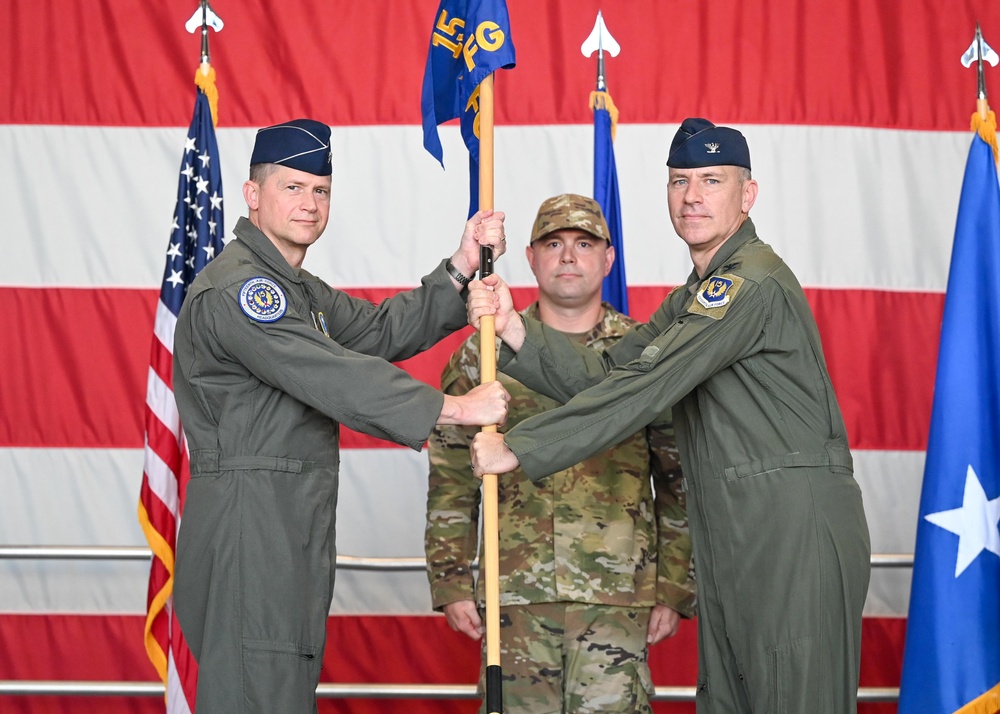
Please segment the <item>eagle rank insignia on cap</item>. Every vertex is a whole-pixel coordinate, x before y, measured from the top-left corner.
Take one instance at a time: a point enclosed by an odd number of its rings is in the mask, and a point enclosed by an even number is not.
[[[247,316],[256,321],[268,323],[278,320],[285,314],[287,307],[287,300],[280,286],[270,279],[262,277],[255,277],[246,281],[240,290],[239,303],[241,308]]]

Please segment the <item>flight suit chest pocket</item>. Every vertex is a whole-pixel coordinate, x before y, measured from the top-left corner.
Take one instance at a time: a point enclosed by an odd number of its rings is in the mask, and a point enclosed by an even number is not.
[[[681,318],[666,331],[650,341],[633,364],[639,371],[648,372],[652,369],[669,354],[672,345],[678,340],[685,321]]]

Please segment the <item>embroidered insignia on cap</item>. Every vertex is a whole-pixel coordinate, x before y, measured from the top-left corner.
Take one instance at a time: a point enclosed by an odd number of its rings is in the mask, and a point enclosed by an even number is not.
[[[732,280],[724,277],[716,276],[707,280],[697,294],[697,298],[700,304],[707,308],[714,308],[721,307],[727,304],[730,300],[729,291],[733,284]]]
[[[720,144],[715,142],[711,143],[706,143],[705,146],[708,150],[708,154],[713,154],[722,153],[718,150],[720,149]]]
[[[245,282],[241,289],[239,299],[240,307],[248,317],[259,322],[273,322],[279,319],[285,314],[287,307],[287,300],[281,288],[272,280],[262,277],[254,277]]]

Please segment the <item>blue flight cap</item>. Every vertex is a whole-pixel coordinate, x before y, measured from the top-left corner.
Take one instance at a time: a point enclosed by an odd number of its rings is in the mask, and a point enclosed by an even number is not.
[[[332,156],[330,146],[331,128],[320,122],[308,119],[298,119],[258,130],[252,155],[249,164],[274,163],[320,176],[327,176],[332,174]]]
[[[717,126],[704,118],[687,118],[682,122],[671,143],[667,166],[674,168],[700,168],[709,166],[728,165],[743,167],[750,170],[751,166],[749,149],[745,138],[738,130],[728,127]]]

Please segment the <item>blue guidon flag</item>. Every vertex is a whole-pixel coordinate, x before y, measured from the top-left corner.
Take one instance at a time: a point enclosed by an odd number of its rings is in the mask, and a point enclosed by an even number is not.
[[[425,148],[443,165],[443,150],[437,130],[437,125],[456,118],[460,118],[461,130],[470,158],[470,216],[478,210],[479,113],[479,84],[496,69],[512,69],[515,65],[515,50],[511,35],[509,18],[505,0],[441,0],[432,29],[422,88],[421,108]]]

